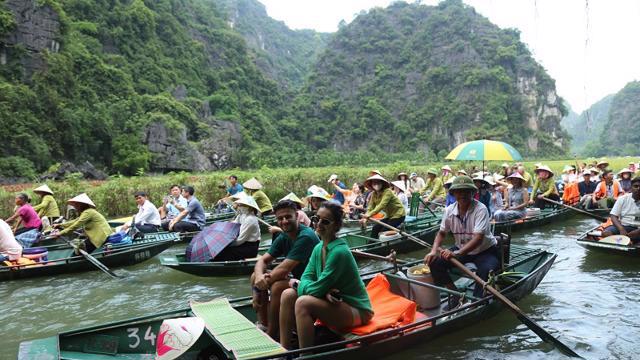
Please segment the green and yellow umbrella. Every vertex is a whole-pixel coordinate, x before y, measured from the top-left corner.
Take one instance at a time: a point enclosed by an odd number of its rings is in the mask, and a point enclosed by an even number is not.
[[[518,151],[512,146],[504,142],[488,140],[478,140],[474,141],[466,142],[456,146],[444,159],[451,160],[486,161],[496,160],[513,161],[518,161],[522,160],[522,157]]]

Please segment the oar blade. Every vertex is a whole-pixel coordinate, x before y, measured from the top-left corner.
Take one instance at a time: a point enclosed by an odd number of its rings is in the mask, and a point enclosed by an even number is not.
[[[522,313],[516,313],[518,319],[543,340],[553,345],[560,351],[564,354],[570,357],[579,358],[584,358],[578,354],[571,349],[566,345],[545,330],[534,321],[524,314]]]
[[[86,260],[90,262],[100,270],[102,271],[113,278],[120,278],[120,276],[116,274],[99,261],[84,250],[83,249],[79,249],[79,250],[81,254]]]

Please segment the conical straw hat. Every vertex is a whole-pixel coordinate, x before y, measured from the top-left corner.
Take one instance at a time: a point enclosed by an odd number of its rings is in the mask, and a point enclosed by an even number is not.
[[[315,185],[312,185],[307,191],[307,198],[314,197],[319,198],[325,200],[329,200],[332,196],[324,189]]]
[[[194,345],[204,330],[205,324],[201,318],[195,317],[187,317],[183,318],[166,319],[162,322],[158,334],[156,346],[156,360],[172,360],[178,358]]]
[[[254,209],[258,212],[260,212],[260,209],[255,200],[252,196],[245,196],[235,201],[235,204],[248,206]]]
[[[235,200],[233,201],[240,199],[244,197],[251,196],[246,193],[247,192],[241,191],[240,191],[235,194],[230,196],[230,199]]]
[[[405,185],[403,181],[393,181],[392,184],[398,188],[403,192],[407,192],[406,191]]]
[[[33,190],[34,192],[38,192],[45,193],[52,195],[54,194],[52,190],[45,184],[43,184],[43,185]]]
[[[291,192],[281,199],[280,200],[280,201],[289,200],[299,204],[302,206],[305,204],[303,202],[295,193]]]
[[[244,183],[242,184],[244,188],[246,188],[252,190],[259,190],[263,187],[262,186],[261,184],[255,177],[248,180]]]
[[[373,188],[370,185],[373,180],[379,180],[383,183],[383,187],[387,189],[390,185],[390,183],[384,178],[380,175],[376,174],[368,178],[365,182],[365,186],[371,189]]]
[[[95,208],[96,206],[88,196],[86,193],[81,193],[81,194],[67,201],[70,203],[72,202],[85,204]]]

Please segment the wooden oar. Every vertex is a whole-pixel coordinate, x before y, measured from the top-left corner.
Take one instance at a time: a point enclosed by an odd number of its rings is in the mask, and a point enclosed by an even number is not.
[[[603,222],[606,222],[608,219],[599,215],[570,206],[565,204],[561,202],[555,201],[551,199],[544,197],[542,197],[543,200],[556,205],[562,206],[582,214],[586,215]]]
[[[456,267],[491,293],[497,299],[509,308],[513,312],[514,312],[519,320],[540,337],[543,341],[551,343],[567,356],[581,358],[583,358],[549,333],[522,312],[522,310],[504,296],[497,290],[488,284],[465,266],[458,260],[452,256],[449,261]],[[375,219],[368,219],[373,222],[389,229],[397,232],[411,240],[419,244],[428,248],[433,246],[424,241],[387,224]],[[437,249],[440,251],[443,249]]]
[[[376,260],[388,262],[393,264],[394,268],[393,269],[393,273],[398,273],[398,264],[406,264],[406,261],[397,260],[396,251],[392,250],[390,254],[386,257],[365,252],[356,249],[350,251],[354,257],[359,257],[363,258]]]
[[[61,238],[66,242],[82,255],[84,258],[100,270],[113,278],[122,278],[116,274],[98,260],[87,252],[71,242],[65,238]]]

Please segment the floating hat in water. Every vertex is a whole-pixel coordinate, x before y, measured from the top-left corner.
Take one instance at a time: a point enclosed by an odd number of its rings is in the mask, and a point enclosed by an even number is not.
[[[390,184],[392,184],[403,192],[406,192],[406,188],[404,182],[402,181],[394,181]]]
[[[44,184],[39,187],[33,190],[34,192],[38,193],[38,192],[42,193],[46,193],[52,195],[54,194],[52,190],[45,184]]]
[[[182,318],[166,319],[161,324],[156,341],[156,360],[172,360],[178,358],[194,345],[204,330],[205,322],[201,318],[195,317],[186,317]]]
[[[295,193],[291,192],[281,199],[279,200],[282,201],[288,200],[299,204],[303,207],[304,203]]]
[[[256,212],[260,212],[260,209],[255,200],[252,196],[244,196],[235,201],[234,203],[240,205],[244,205],[252,208],[256,210]]]
[[[86,193],[83,193],[67,201],[70,203],[74,202],[75,203],[79,203],[88,205],[94,208],[96,207],[96,206],[88,196]]]
[[[365,182],[365,186],[371,189],[373,189],[372,185],[371,187],[371,182],[373,182],[375,180],[382,182],[383,186],[383,188],[387,188],[390,187],[390,183],[384,178],[380,175],[377,175],[377,174],[368,178]]]
[[[250,190],[259,190],[263,188],[262,184],[254,177],[242,184],[243,187]]]

